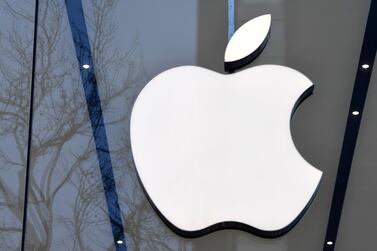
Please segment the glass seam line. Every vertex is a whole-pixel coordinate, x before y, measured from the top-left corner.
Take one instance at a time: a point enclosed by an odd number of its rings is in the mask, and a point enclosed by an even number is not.
[[[36,61],[37,39],[38,24],[39,4],[39,0],[35,0],[34,28],[33,41],[32,69],[31,76],[30,92],[29,113],[29,125],[28,132],[27,155],[26,161],[25,180],[24,200],[23,209],[23,217],[22,228],[21,247],[21,251],[25,250],[26,233],[27,221],[28,199],[29,178],[30,172],[30,164],[32,140],[33,109],[34,97],[35,75]]]

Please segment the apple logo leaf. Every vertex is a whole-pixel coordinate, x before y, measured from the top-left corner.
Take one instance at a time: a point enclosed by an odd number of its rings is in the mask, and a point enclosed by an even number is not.
[[[266,14],[257,17],[247,22],[238,29],[234,34],[228,43],[225,51],[224,62],[225,71],[231,73],[238,69],[243,67],[250,63],[259,56],[260,53],[262,52],[266,45],[270,36],[271,18],[271,14]]]

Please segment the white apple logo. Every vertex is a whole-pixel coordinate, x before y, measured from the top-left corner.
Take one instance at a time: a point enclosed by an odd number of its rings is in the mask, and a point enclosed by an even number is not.
[[[297,71],[284,66],[272,65],[262,65],[231,74],[220,74],[203,68],[192,66],[177,67],[163,72],[150,81],[139,95],[133,108],[131,119],[131,145],[135,163],[140,180],[152,204],[162,218],[175,232],[187,237],[196,237],[219,229],[234,228],[245,230],[263,237],[277,237],[289,231],[303,215],[313,199],[319,185],[322,173],[303,159],[296,149],[291,137],[290,126],[291,115],[300,101],[311,93],[313,85],[309,79]],[[270,15],[264,15],[249,21],[236,32],[226,48],[225,65],[228,71],[233,71],[253,60],[266,44],[269,34],[271,19]]]

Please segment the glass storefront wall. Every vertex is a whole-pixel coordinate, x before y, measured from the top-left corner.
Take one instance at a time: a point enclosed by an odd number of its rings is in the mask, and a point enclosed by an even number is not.
[[[306,160],[325,173],[318,196],[307,213],[294,229],[284,236],[276,239],[263,239],[239,230],[222,230],[197,239],[185,239],[175,234],[163,223],[147,201],[137,177],[130,148],[129,125],[132,106],[138,94],[151,78],[172,67],[182,65],[197,65],[223,73],[223,56],[227,41],[227,1],[203,0],[150,1],[140,0],[77,0],[39,0],[33,116],[25,250],[204,250],[314,251],[322,249],[346,118],[368,12],[370,1],[351,0],[343,1],[275,0],[236,0],[235,20],[236,28],[254,17],[268,13],[272,14],[271,38],[263,53],[250,65],[277,64],[293,67],[308,76],[315,85],[314,95],[307,99],[296,112],[291,124],[292,136],[297,148]],[[32,69],[35,1],[23,0],[4,0],[1,4],[0,61],[0,250],[19,250],[21,244],[26,164],[30,92]],[[344,217],[336,250],[368,250],[359,247],[366,240],[365,248],[377,245],[370,231],[359,235],[352,225],[373,229],[377,222],[361,216],[377,208],[376,203],[357,200],[361,193],[373,194],[372,181],[359,190],[355,190],[367,177],[356,172],[351,180],[350,201],[346,201]],[[367,135],[373,128],[364,124],[355,163],[355,171],[376,159],[372,153],[362,159],[363,150],[371,144]],[[376,124],[377,119],[372,110],[372,96],[377,95],[374,87],[370,92],[366,112],[370,126]],[[369,209],[354,209],[353,198],[360,203],[370,203]],[[370,177],[374,172],[368,169]]]

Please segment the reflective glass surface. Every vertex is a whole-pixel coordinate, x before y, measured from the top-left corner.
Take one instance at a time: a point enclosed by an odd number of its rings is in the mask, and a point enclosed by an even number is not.
[[[32,64],[35,2],[26,0],[4,0],[0,2],[0,115],[0,250],[19,250],[21,243],[25,182],[25,171],[27,155],[28,136],[29,122],[30,88],[32,73]]]
[[[291,124],[292,137],[298,150],[306,160],[323,172],[323,178],[319,193],[308,211],[294,229],[284,236],[276,239],[264,239],[239,230],[223,230],[195,239],[182,238],[170,230],[161,220],[149,203],[139,182],[131,153],[129,130],[130,117],[134,101],[141,90],[151,79],[163,71],[178,65],[197,65],[224,73],[223,64],[224,51],[227,43],[227,1],[203,0],[158,0],[154,1],[136,0],[66,0],[39,0],[34,102],[25,250],[201,250],[316,251],[322,249],[348,110],[370,4],[370,0],[345,0],[325,1],[303,0],[238,0],[235,7],[235,23],[236,29],[252,18],[267,13],[272,13],[271,37],[264,51],[249,67],[262,64],[281,64],[298,70],[310,78],[315,85],[314,94],[303,102],[293,117]],[[22,0],[5,1],[0,2],[0,82],[0,250],[20,250],[22,226],[32,57],[33,51],[34,1]],[[353,166],[337,243],[337,251],[371,250],[377,246],[373,233],[377,225],[375,213],[377,206],[375,199],[376,127],[377,119],[375,114],[376,78],[375,73],[372,78]],[[248,191],[239,191],[246,196]]]

